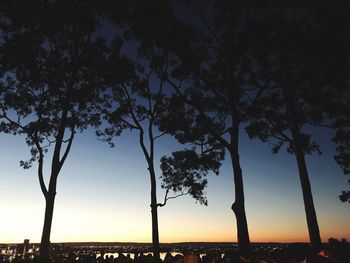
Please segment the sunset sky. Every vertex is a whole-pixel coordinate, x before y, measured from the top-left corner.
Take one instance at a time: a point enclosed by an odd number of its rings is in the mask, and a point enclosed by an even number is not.
[[[120,241],[151,242],[150,184],[145,160],[137,143],[137,134],[125,131],[122,136],[116,139],[116,148],[111,148],[106,144],[97,140],[93,130],[89,130],[85,133],[77,136],[69,156],[59,176],[51,237],[51,242],[76,241]],[[281,153],[276,155],[271,154],[271,145],[249,140],[243,132],[240,146],[246,198],[246,209],[251,242],[282,242],[309,241],[299,179],[295,159],[283,149]],[[19,165],[19,161],[29,159],[29,148],[25,145],[24,137],[0,134],[0,143],[2,150],[0,161],[0,212],[0,243],[11,242],[22,242],[24,238],[28,238],[33,242],[40,242],[44,213],[44,198],[40,190],[35,166],[29,170],[23,170]],[[166,206],[159,209],[160,242],[203,241],[237,241],[236,236],[235,217],[230,207],[234,199],[233,177],[230,162],[224,161],[219,177],[210,173],[207,190],[208,206],[201,206],[188,197],[182,197],[168,202]],[[320,144],[324,154],[306,157],[322,239],[325,243],[329,237],[350,239],[350,206],[339,201],[338,194],[347,187],[346,178],[333,159],[334,145],[328,140],[332,135],[331,131],[321,130],[315,137]],[[180,147],[171,137],[163,137],[156,146],[158,169],[160,157]],[[158,188],[158,202],[162,201],[165,192]],[[46,160],[46,169],[49,165],[50,160]]]

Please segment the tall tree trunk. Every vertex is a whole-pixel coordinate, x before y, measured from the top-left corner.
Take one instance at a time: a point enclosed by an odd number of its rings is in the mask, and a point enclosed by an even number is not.
[[[231,207],[236,217],[238,246],[239,250],[242,255],[247,255],[251,252],[251,247],[248,228],[246,215],[245,210],[245,202],[244,193],[243,180],[238,151],[239,125],[234,123],[231,134],[231,147],[229,150],[233,169],[235,193],[235,200]]]
[[[312,253],[316,254],[322,249],[322,245],[318,223],[315,209],[313,199],[308,173],[307,169],[303,150],[300,144],[299,139],[300,133],[296,126],[293,130],[293,137],[295,152],[298,168],[302,191],[307,223]]]
[[[39,262],[41,263],[45,263],[49,262],[50,252],[50,238],[52,221],[53,215],[55,196],[56,192],[54,191],[49,191],[46,197],[45,196],[46,202],[45,212],[44,223],[40,247]]]
[[[68,112],[66,108],[62,112],[61,122],[56,139],[54,152],[52,158],[51,173],[48,190],[46,190],[45,184],[43,178],[43,156],[42,149],[38,142],[36,144],[38,148],[40,154],[38,172],[40,185],[46,201],[44,223],[42,234],[40,249],[39,260],[40,263],[45,263],[49,262],[50,252],[50,239],[52,222],[57,182],[58,175],[66,159],[71,148],[72,143],[74,136],[74,127],[71,128],[71,135],[67,146],[65,150],[61,160],[60,159],[60,154],[65,133],[66,125],[66,121]]]
[[[149,170],[151,182],[151,205],[152,225],[152,248],[154,257],[158,259],[160,258],[160,247],[159,240],[158,219],[158,209],[156,191],[156,178],[153,165],[150,165]]]

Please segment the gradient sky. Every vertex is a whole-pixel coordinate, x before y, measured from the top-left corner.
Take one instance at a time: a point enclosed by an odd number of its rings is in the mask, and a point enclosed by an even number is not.
[[[151,242],[150,184],[145,160],[137,143],[137,134],[126,131],[116,141],[116,148],[110,148],[107,144],[97,140],[92,129],[76,136],[71,152],[59,176],[51,237],[51,242],[76,241],[126,241]],[[309,241],[299,179],[295,159],[284,151],[276,155],[271,154],[271,147],[256,140],[250,141],[243,132],[240,147],[246,198],[246,209],[251,241],[256,242],[282,242]],[[44,213],[44,198],[40,189],[35,166],[29,170],[22,170],[18,162],[29,158],[29,148],[25,145],[24,137],[0,134],[0,143],[2,150],[0,161],[0,212],[0,243],[9,242],[20,242],[27,237],[33,242],[40,242]],[[208,206],[201,206],[188,197],[170,200],[165,207],[159,208],[160,242],[202,241],[237,241],[234,215],[230,208],[234,198],[233,177],[230,162],[224,161],[219,177],[210,173],[207,190]],[[325,129],[318,132],[315,137],[321,144],[324,154],[307,157],[307,161],[322,240],[326,242],[329,237],[350,239],[350,206],[339,201],[338,194],[347,187],[347,179],[333,160],[334,146],[328,139],[333,135]],[[156,146],[157,158],[179,148],[175,141],[169,137],[162,137]],[[164,191],[158,189],[158,200],[162,201]],[[158,160],[155,167],[159,167]]]

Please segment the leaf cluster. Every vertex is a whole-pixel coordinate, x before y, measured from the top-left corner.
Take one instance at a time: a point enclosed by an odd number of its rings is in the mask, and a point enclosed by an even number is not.
[[[96,35],[100,28],[100,20],[97,15],[101,7],[96,4],[89,4],[85,1],[43,1],[39,3],[35,1],[2,1],[1,39],[2,43],[0,49],[1,59],[0,72],[1,76],[0,113],[1,120],[0,127],[2,132],[14,134],[25,134],[27,145],[32,146],[30,160],[20,164],[25,168],[30,167],[31,163],[38,158],[39,146],[43,153],[48,146],[59,141],[63,143],[70,140],[60,135],[67,129],[72,135],[77,131],[83,131],[89,126],[98,126],[101,122],[100,115],[105,99],[104,92],[108,84],[108,77],[105,73],[110,64],[111,56],[111,49],[104,40]]]
[[[204,189],[207,184],[207,179],[205,179],[209,171],[213,171],[217,174],[219,173],[220,161],[222,160],[221,156],[215,155],[212,153],[205,155],[198,154],[195,150],[187,150],[177,151],[172,153],[172,156],[163,156],[161,159],[161,164],[162,176],[160,177],[162,182],[161,187],[164,189],[170,190],[176,193],[180,192],[183,193],[185,192],[192,196],[195,200],[202,204],[207,205],[207,200],[204,194]]]

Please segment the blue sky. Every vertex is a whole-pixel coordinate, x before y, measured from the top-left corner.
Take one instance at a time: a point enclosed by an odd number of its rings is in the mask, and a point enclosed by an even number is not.
[[[122,136],[116,139],[116,148],[110,148],[107,144],[97,140],[94,131],[90,129],[76,137],[70,154],[59,176],[51,238],[51,242],[70,241],[130,241],[151,242],[150,186],[147,166],[137,142],[137,134],[126,130]],[[308,240],[306,223],[296,162],[292,155],[283,152],[273,155],[268,144],[263,144],[256,140],[251,140],[242,132],[240,147],[246,198],[246,208],[251,240],[257,242],[268,241],[287,242]],[[171,200],[166,206],[159,209],[160,242],[200,241],[236,241],[235,219],[230,207],[234,198],[233,176],[229,160],[225,160],[219,176],[210,173],[207,190],[208,206],[201,206],[188,197]],[[29,150],[22,137],[0,134],[0,144],[5,151],[0,160],[1,201],[0,242],[20,242],[25,238],[29,238],[34,242],[40,241],[44,210],[44,198],[40,190],[35,166],[29,170],[23,170],[19,165],[19,161],[29,157]],[[350,205],[341,203],[336,196],[347,187],[347,179],[333,160],[334,144],[328,140],[332,133],[324,129],[314,135],[320,143],[324,154],[307,157],[307,161],[321,234],[323,241],[331,237],[350,239]],[[157,162],[155,166],[159,168],[159,157],[180,147],[171,137],[162,137],[156,146]],[[158,201],[162,200],[164,192],[158,187]],[[44,165],[50,164],[48,159]]]

